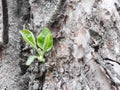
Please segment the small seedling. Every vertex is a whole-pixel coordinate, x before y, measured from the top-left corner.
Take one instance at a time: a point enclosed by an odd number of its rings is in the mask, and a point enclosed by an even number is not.
[[[20,32],[24,40],[34,48],[37,52],[39,56],[34,56],[36,55],[29,56],[27,60],[26,65],[30,65],[35,59],[37,59],[41,62],[45,62],[45,60],[44,56],[46,52],[50,51],[53,46],[53,38],[52,34],[48,28],[43,28],[43,29],[39,35],[38,36],[36,41],[35,38],[33,34],[30,30],[24,29],[26,30],[21,30]]]

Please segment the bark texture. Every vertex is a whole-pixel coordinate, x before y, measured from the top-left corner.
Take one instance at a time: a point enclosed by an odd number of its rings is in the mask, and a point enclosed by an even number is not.
[[[8,18],[9,28],[9,43],[4,46],[0,63],[0,90],[120,90],[120,0],[7,0],[8,8],[8,14],[9,20]],[[26,28],[31,30],[36,37],[40,32],[43,27],[49,27],[53,35],[54,39],[54,46],[52,50],[45,55],[46,61],[45,63],[41,63],[36,60],[28,67],[25,64],[27,57],[32,54],[36,54],[36,52],[28,45],[23,41],[19,34],[19,30]]]

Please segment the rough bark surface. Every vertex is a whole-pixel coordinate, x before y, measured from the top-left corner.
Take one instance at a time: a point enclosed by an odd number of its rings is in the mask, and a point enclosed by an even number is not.
[[[120,90],[120,1],[118,0],[7,0],[8,10],[9,35],[9,40],[8,44],[4,45],[1,58],[0,65],[0,90]],[[50,52],[45,55],[46,61],[45,63],[41,63],[36,60],[28,67],[25,64],[27,57],[32,54],[36,54],[36,52],[28,45],[24,42],[19,33],[19,30],[26,28],[31,30],[36,37],[40,32],[43,27],[49,27],[53,35],[54,39],[54,47]]]

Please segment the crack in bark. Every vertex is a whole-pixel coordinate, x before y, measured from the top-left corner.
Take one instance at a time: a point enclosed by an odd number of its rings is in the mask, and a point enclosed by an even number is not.
[[[58,35],[58,32],[61,32],[59,31],[62,26],[66,21],[67,19],[67,15],[64,15],[64,14],[66,7],[67,3],[66,5],[66,0],[61,0],[59,6],[58,6],[56,11],[55,12],[53,16],[52,14],[52,16],[48,23],[47,24],[47,25],[52,31],[53,32],[56,34],[52,36],[55,38],[61,38],[62,36],[63,35]]]
[[[108,60],[116,63],[120,65],[120,62],[117,61],[109,58],[103,58],[103,60]]]
[[[2,7],[3,11],[2,9],[3,13],[3,30],[4,28],[3,33],[3,38],[4,44],[7,44],[9,40],[7,39],[9,39],[8,36],[8,31],[9,27],[8,22],[8,13],[7,0],[2,0]]]

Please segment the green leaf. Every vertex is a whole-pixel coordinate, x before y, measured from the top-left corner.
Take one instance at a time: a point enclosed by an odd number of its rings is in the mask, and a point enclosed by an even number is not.
[[[43,47],[44,52],[45,51],[49,51],[53,46],[53,38],[51,34],[48,34],[45,39]]]
[[[38,34],[37,41],[37,45],[42,49],[44,49],[45,37],[46,39],[47,35],[51,35],[52,37],[52,35],[49,29],[47,28],[43,28],[43,29],[40,34],[39,36]]]
[[[38,57],[36,56],[29,56],[27,60],[26,65],[30,65],[34,60],[34,59]]]
[[[32,32],[28,30],[24,29],[26,30],[21,30],[20,32],[24,40],[33,47],[36,48],[37,48],[36,45],[35,38]]]

